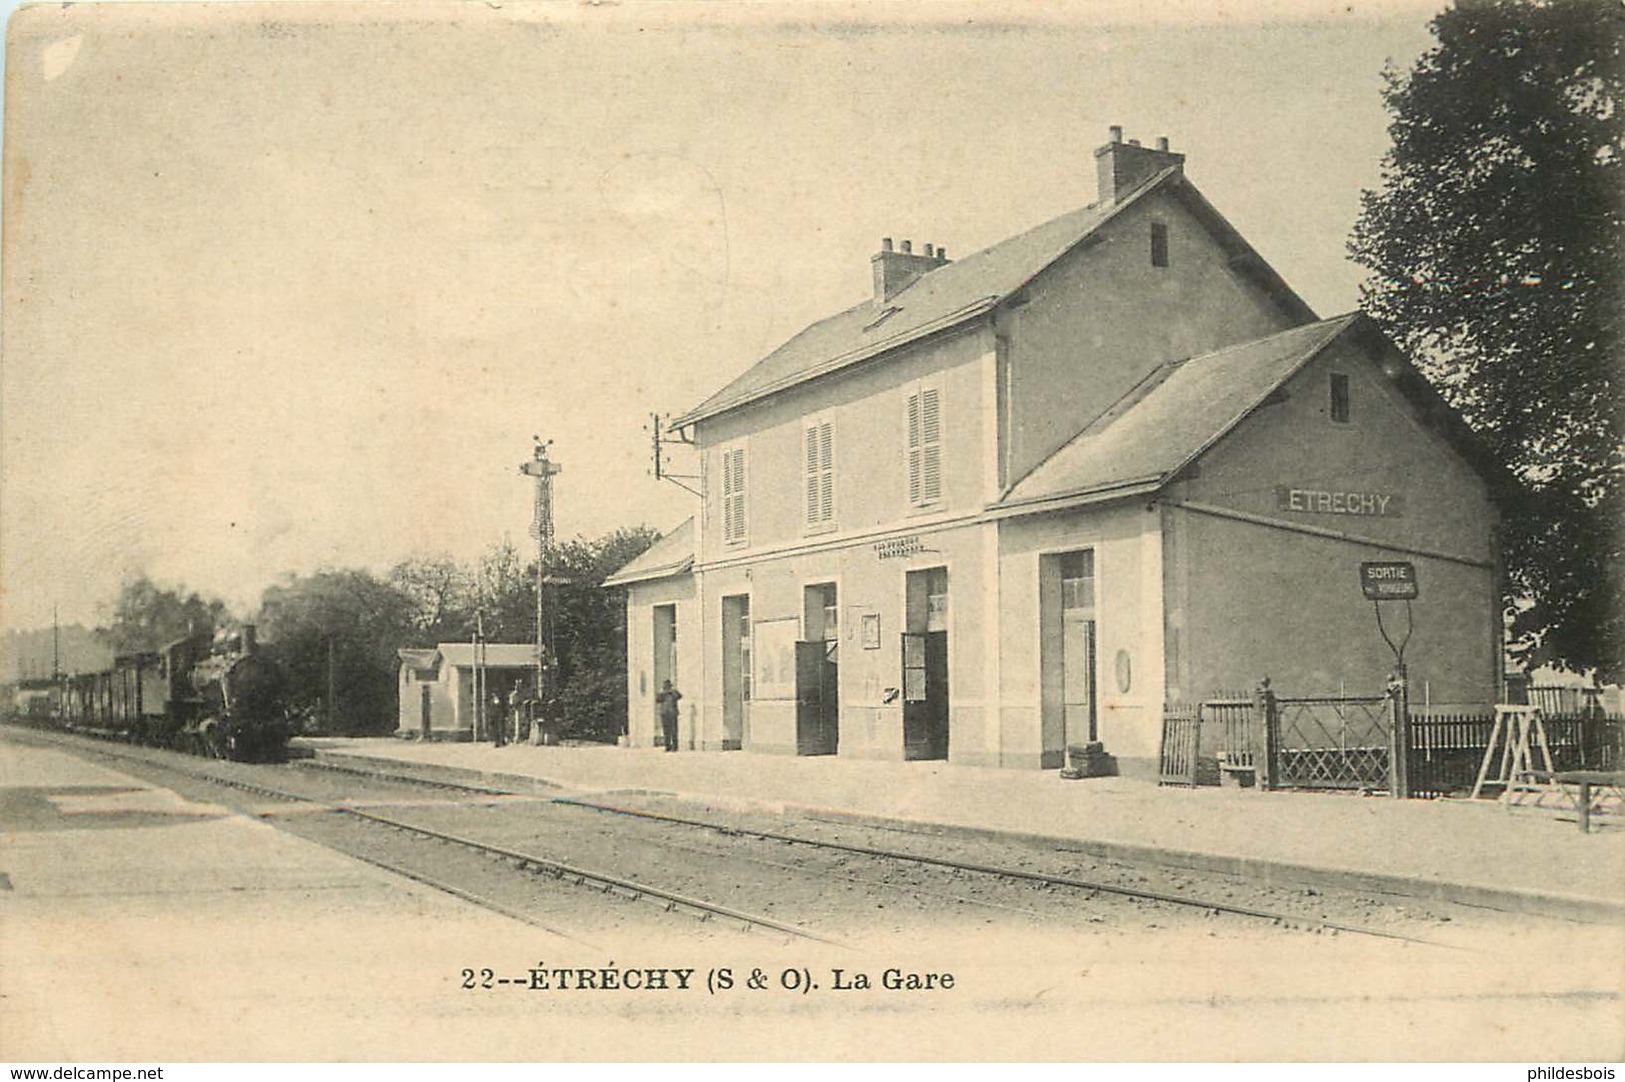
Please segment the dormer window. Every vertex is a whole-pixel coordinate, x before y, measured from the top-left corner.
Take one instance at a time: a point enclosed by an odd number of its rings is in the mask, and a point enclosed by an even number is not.
[[[1331,374],[1330,379],[1330,417],[1333,422],[1348,423],[1351,418],[1350,380],[1346,374]]]
[[[1169,266],[1168,232],[1166,224],[1154,221],[1150,226],[1150,253],[1151,265],[1155,267],[1164,268]]]

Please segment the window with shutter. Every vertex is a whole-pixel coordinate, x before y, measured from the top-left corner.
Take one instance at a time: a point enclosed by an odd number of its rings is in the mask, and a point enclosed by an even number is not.
[[[819,421],[804,426],[804,523],[810,529],[833,526],[835,520],[834,505],[833,428],[830,421]]]
[[[723,479],[723,497],[722,508],[724,540],[728,543],[742,543],[746,537],[746,476],[745,453],[743,448],[732,448],[722,451]]]
[[[940,395],[937,388],[923,387],[907,398],[908,466],[908,490],[910,503],[921,506],[932,504],[940,500],[942,492],[941,425]]]
[[[1345,374],[1331,374],[1330,379],[1330,414],[1332,422],[1347,423],[1351,418],[1350,378]]]

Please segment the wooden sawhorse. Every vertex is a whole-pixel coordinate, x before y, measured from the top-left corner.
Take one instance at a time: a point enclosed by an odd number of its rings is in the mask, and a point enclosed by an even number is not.
[[[1581,770],[1557,772],[1538,770],[1526,771],[1527,781],[1555,789],[1572,801],[1577,811],[1579,827],[1582,833],[1590,833],[1593,800],[1597,797],[1612,797],[1616,803],[1625,803],[1625,771],[1599,771]]]
[[[1515,791],[1535,791],[1528,777],[1538,769],[1532,759],[1536,750],[1540,753],[1545,774],[1555,772],[1541,712],[1538,707],[1523,705],[1496,705],[1493,728],[1471,794],[1471,799],[1478,799],[1486,785],[1502,786],[1501,799],[1510,803]],[[1498,745],[1500,749],[1499,769],[1493,778],[1488,774],[1495,759]]]

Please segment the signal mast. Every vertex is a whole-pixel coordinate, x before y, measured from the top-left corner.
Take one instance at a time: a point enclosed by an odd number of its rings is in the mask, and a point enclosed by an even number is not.
[[[556,666],[549,587],[563,581],[545,574],[545,557],[554,542],[553,503],[553,477],[562,472],[562,466],[548,458],[552,440],[543,441],[539,435],[533,437],[533,459],[520,464],[519,472],[535,480],[534,514],[530,532],[537,542],[536,631],[536,709],[532,724],[541,724],[541,713],[551,701],[556,691],[550,677]]]

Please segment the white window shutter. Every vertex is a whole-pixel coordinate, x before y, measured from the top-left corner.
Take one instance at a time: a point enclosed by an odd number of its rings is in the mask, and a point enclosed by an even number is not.
[[[939,391],[934,388],[926,388],[921,391],[922,406],[921,433],[922,460],[920,502],[931,502],[941,498],[941,425]]]
[[[743,539],[746,535],[746,503],[747,481],[744,449],[734,450],[735,460],[736,498],[735,509],[735,539]]]
[[[818,425],[806,427],[805,441],[804,487],[805,491],[804,518],[806,525],[816,525],[819,521],[819,480]]]
[[[935,387],[922,387],[907,398],[909,503],[917,505],[930,504],[940,499],[942,491],[941,428],[940,392]]]
[[[921,502],[930,502],[939,499],[941,495],[941,445],[933,443],[923,448],[921,492]]]
[[[908,492],[908,498],[911,503],[919,503],[921,487],[921,403],[919,394],[910,394],[907,399]]]
[[[926,388],[921,391],[922,414],[921,429],[921,444],[937,443],[940,439],[940,415],[939,392],[934,388]]]
[[[724,537],[726,541],[742,540],[745,536],[745,495],[746,483],[744,449],[734,448],[723,453],[723,521]]]
[[[833,431],[831,422],[822,422],[819,426],[819,514],[821,523],[830,523],[834,521],[834,509]]]
[[[819,421],[805,426],[804,487],[804,524],[809,527],[834,523],[833,422]]]

